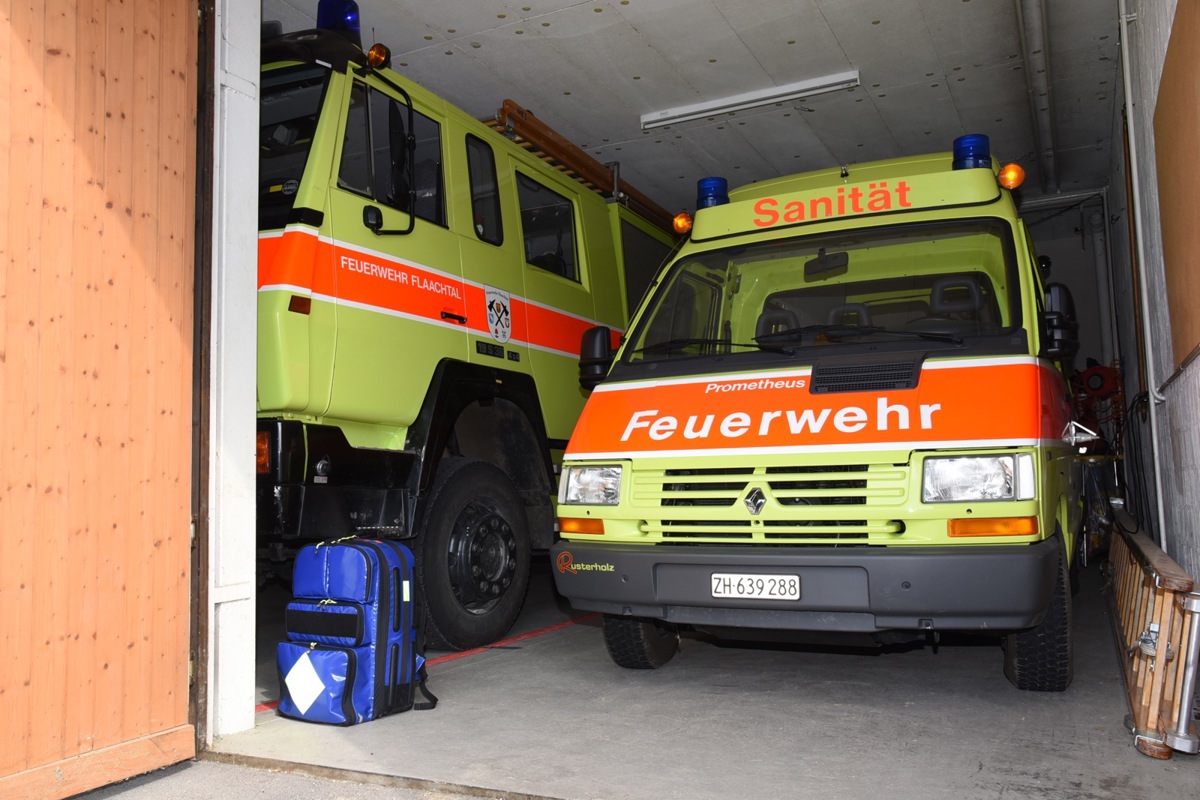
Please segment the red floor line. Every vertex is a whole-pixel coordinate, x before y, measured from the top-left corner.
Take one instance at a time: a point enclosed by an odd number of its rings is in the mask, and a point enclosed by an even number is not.
[[[517,642],[523,641],[566,628],[576,624],[590,621],[602,616],[597,612],[568,620],[501,640],[492,644],[470,650],[450,653],[427,661],[427,667],[434,666],[494,649],[500,649]]]
[[[489,645],[469,650],[451,653],[427,660],[426,666],[431,667],[495,649],[501,649],[518,642],[524,641],[578,624],[588,622],[598,618],[602,615],[598,612],[575,618],[501,640]],[[259,704],[255,706],[255,713],[273,710],[278,706],[279,700]]]

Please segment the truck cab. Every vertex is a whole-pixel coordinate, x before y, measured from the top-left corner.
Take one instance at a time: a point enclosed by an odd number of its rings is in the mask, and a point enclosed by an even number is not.
[[[693,628],[745,637],[764,630],[928,636],[951,630],[1007,631],[1005,671],[1022,689],[1061,690],[1071,681],[1069,570],[1080,522],[1079,471],[1062,364],[1074,353],[1073,319],[1062,310],[1065,287],[1044,287],[1031,242],[1011,197],[1016,170],[993,165],[986,136],[956,140],[954,151],[843,167],[752,184],[726,194],[719,182],[705,181],[690,239],[657,279],[615,359],[594,332],[580,373],[594,389],[568,446],[558,499],[562,541],[554,547],[557,587],[577,608],[603,612],[609,651],[622,667],[657,667],[673,654],[678,631]]]

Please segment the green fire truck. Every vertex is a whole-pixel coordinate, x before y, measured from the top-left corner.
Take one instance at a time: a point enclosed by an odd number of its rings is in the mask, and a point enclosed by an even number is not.
[[[882,642],[959,631],[1002,632],[1007,676],[1022,689],[1062,691],[1072,679],[1070,569],[1081,518],[1078,442],[1062,370],[1077,349],[1076,323],[1067,287],[1045,282],[1012,195],[1024,171],[993,164],[986,135],[956,139],[953,152],[851,165],[755,183],[729,193],[720,179],[703,179],[691,237],[657,279],[615,355],[602,326],[586,334],[581,355],[581,380],[595,387],[566,451],[558,499],[562,540],[552,549],[556,585],[576,608],[602,612],[608,652],[620,666],[651,669],[670,660],[685,629],[743,638],[791,632],[868,635]]]
[[[279,35],[264,41],[262,52],[259,223],[257,524],[261,568],[287,575],[289,560],[301,544],[352,535],[409,539],[426,603],[432,647],[469,648],[494,641],[510,627],[524,602],[533,550],[549,548],[555,536],[554,491],[561,453],[587,396],[577,384],[576,361],[583,331],[601,324],[617,335],[675,241],[670,215],[518,105],[506,102],[490,125],[475,119],[389,68],[390,54],[380,44],[363,53],[355,31],[325,29],[320,11],[317,29]]]

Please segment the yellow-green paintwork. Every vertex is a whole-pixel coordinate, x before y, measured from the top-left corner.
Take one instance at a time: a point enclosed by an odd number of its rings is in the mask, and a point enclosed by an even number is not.
[[[336,183],[353,70],[332,74],[295,205],[325,213],[317,234],[320,239],[391,256],[476,284],[494,287],[591,322],[623,330],[628,316],[623,293],[618,217],[629,212],[595,194],[420,86],[389,70],[381,71],[410,94],[415,110],[440,124],[447,227],[417,220],[415,232],[405,236],[375,236],[362,225],[362,208],[369,203],[382,209],[385,229],[407,227],[408,215],[339,188]],[[339,427],[354,447],[404,449],[407,432],[424,400],[435,370],[443,358],[473,362],[534,376],[549,437],[566,440],[586,399],[578,384],[578,353],[551,352],[510,342],[505,347],[521,360],[500,360],[476,352],[476,340],[493,340],[450,324],[436,325],[339,302],[336,290],[338,275],[333,259],[303,265],[309,286],[334,286],[331,296],[313,295],[309,315],[288,311],[294,290],[260,290],[258,297],[258,408],[260,417],[296,419]],[[513,172],[517,168],[575,202],[577,255],[581,281],[568,280],[525,263],[520,231],[520,214]],[[498,247],[475,236],[465,146],[468,133],[490,144],[495,153],[505,239]],[[393,97],[397,94],[374,76],[364,79],[368,85]],[[669,246],[668,235],[639,221],[647,231]]]
[[[1038,317],[1043,290],[1029,233],[1018,217],[1011,195],[997,186],[995,169],[950,170],[951,154],[943,153],[850,166],[847,177],[837,168],[756,183],[729,192],[730,203],[698,211],[691,241],[684,244],[676,258],[683,259],[701,252],[788,237],[864,227],[949,219],[992,217],[1011,222],[1018,265],[1020,305],[1032,357],[1040,352]],[[1032,453],[1036,467],[1037,499],[1024,501],[922,504],[921,499],[922,460],[947,452],[880,449],[872,452],[822,453],[767,454],[751,457],[706,455],[688,459],[686,466],[692,469],[766,469],[772,467],[871,464],[871,470],[891,476],[888,491],[872,499],[860,516],[905,520],[904,534],[872,529],[865,544],[904,547],[952,546],[957,547],[1020,543],[1044,539],[1062,530],[1069,558],[1073,556],[1082,513],[1078,450],[1062,442],[1030,447],[999,448],[1004,454]],[[679,458],[638,457],[630,460],[571,461],[571,465],[620,464],[624,467],[620,501],[616,506],[561,506],[560,515],[604,520],[603,535],[563,533],[567,540],[654,544],[663,541],[657,525],[642,526],[642,519],[746,520],[740,502],[731,507],[664,507],[649,496],[644,504],[635,499],[643,484],[652,485],[669,469],[680,469]],[[755,226],[755,204],[763,198],[778,198],[779,206],[833,195],[840,188],[901,180],[919,187],[921,202],[907,209],[878,214],[854,214],[791,225]],[[1035,536],[949,538],[947,519],[973,517],[1038,517],[1039,533]],[[717,527],[709,537],[688,538],[689,543],[728,542]],[[938,272],[938,258],[929,252],[919,272]],[[953,449],[955,455],[996,454],[998,449]],[[830,519],[848,516],[844,507],[824,506]],[[755,522],[760,526],[771,521],[770,505]],[[1013,403],[1038,403],[1037,397],[1014,398]],[[754,532],[758,542],[766,543],[763,526]],[[645,303],[637,316],[649,312]],[[992,275],[1002,284],[1002,272]]]

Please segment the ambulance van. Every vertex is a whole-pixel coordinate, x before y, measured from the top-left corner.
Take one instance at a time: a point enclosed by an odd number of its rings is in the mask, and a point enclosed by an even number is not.
[[[524,109],[505,101],[495,121],[480,122],[392,69],[386,47],[360,48],[355,3],[322,0],[317,29],[276,35],[263,42],[259,147],[257,523],[261,575],[289,577],[293,555],[304,543],[347,536],[404,538],[413,549],[428,616],[431,647],[468,648],[494,641],[517,619],[529,583],[531,551],[548,549],[555,538],[554,498],[559,459],[587,396],[576,380],[581,332],[600,324],[618,333],[675,242],[669,215]]]
[[[870,635],[881,642],[964,630],[1003,634],[1004,674],[1022,690],[1062,691],[1072,675],[1070,571],[1080,519],[1078,451],[1063,369],[1078,348],[1069,294],[1061,284],[1044,285],[1029,235],[1017,214],[1012,191],[1024,176],[1019,166],[993,164],[986,135],[955,139],[953,152],[853,165],[756,183],[728,193],[721,179],[703,179],[691,238],[660,275],[615,355],[602,327],[585,334],[580,381],[595,387],[569,442],[559,489],[560,542],[552,549],[556,586],[575,608],[603,612],[604,639],[615,663],[628,668],[658,668],[676,653],[681,630],[743,638],[791,632]]]

